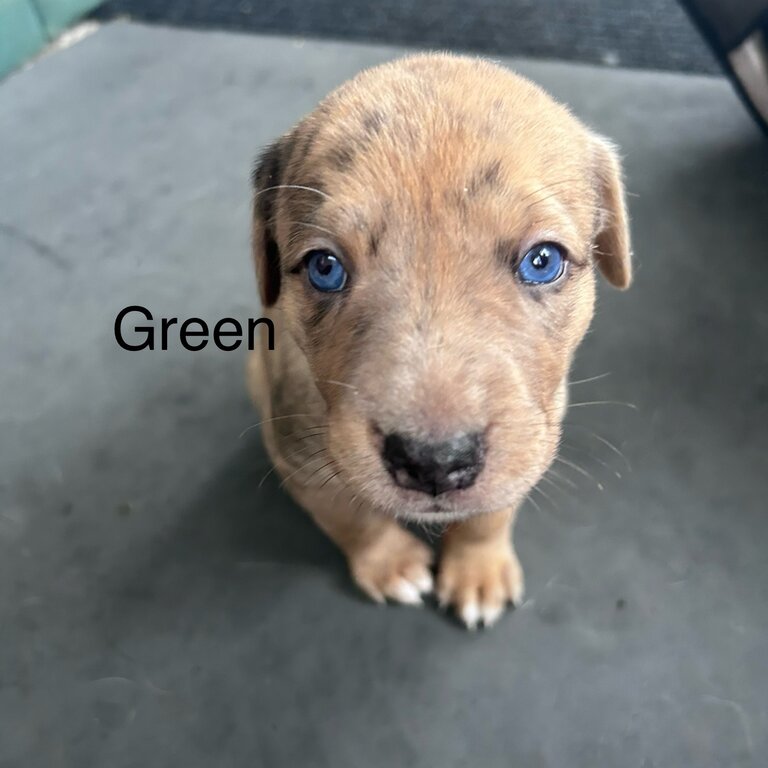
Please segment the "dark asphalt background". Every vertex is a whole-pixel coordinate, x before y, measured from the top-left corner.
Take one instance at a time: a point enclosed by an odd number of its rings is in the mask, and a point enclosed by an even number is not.
[[[444,48],[537,58],[576,61],[622,67],[705,73],[718,73],[718,66],[695,27],[676,0],[477,0],[380,0],[376,2],[332,0],[110,0],[96,12],[96,18],[107,19],[126,15],[136,20],[179,26],[208,27],[266,34],[283,34],[340,40],[369,41],[430,48]]]

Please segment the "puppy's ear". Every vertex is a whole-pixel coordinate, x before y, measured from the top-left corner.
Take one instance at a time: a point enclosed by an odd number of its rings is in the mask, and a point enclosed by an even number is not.
[[[593,144],[594,148],[594,169],[599,208],[595,240],[595,256],[598,266],[606,279],[617,288],[626,289],[631,283],[632,273],[630,237],[620,161],[614,145],[601,137],[595,137]]]
[[[252,249],[263,307],[272,307],[279,297],[281,283],[281,267],[279,250],[274,232],[275,224],[277,190],[271,188],[280,186],[288,151],[288,138],[284,137],[271,144],[259,157],[252,174],[252,182],[254,190],[252,241]]]

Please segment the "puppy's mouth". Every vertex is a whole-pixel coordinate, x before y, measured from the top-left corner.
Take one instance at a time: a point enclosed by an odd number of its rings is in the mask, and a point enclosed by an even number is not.
[[[391,488],[394,497],[387,506],[396,517],[421,523],[449,523],[477,515],[495,511],[510,506],[520,499],[528,489],[524,482],[504,482],[501,487],[491,489],[490,484],[472,489],[450,491],[435,497],[431,497],[421,492],[403,489],[399,487]]]
[[[534,457],[531,451],[521,451],[517,462],[510,462],[509,441],[511,436],[505,435],[497,425],[489,423],[485,428],[443,432],[438,438],[383,430],[370,424],[367,429],[367,439],[360,445],[359,462],[351,473],[356,496],[366,497],[371,506],[400,519],[425,524],[446,524],[481,514],[496,511],[519,503],[538,478],[539,456]],[[345,441],[339,440],[335,444],[342,447]]]
[[[387,492],[391,502],[387,506],[397,517],[422,523],[448,523],[508,506],[521,491],[522,479],[507,478],[503,489],[493,482],[497,467],[493,466],[490,444],[491,427],[480,430],[461,431],[446,439],[434,440],[407,437],[399,433],[378,434],[375,442],[386,474]]]
[[[447,499],[440,501],[436,500],[423,503],[419,500],[412,500],[410,504],[406,503],[398,510],[397,516],[407,520],[422,523],[432,523],[439,524],[448,523],[464,519],[490,510],[471,504],[451,502]]]
[[[499,510],[517,504],[530,489],[533,484],[529,472],[522,476],[515,473],[511,476],[494,464],[492,451],[488,451],[489,466],[484,466],[470,483],[467,474],[460,471],[454,476],[450,471],[445,477],[431,478],[420,477],[389,467],[382,461],[368,454],[366,470],[357,475],[350,489],[354,496],[367,498],[372,507],[400,519],[427,525],[442,525],[460,521],[470,517]]]

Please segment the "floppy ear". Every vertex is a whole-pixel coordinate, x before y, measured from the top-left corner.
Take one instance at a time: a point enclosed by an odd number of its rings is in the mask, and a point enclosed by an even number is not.
[[[270,188],[280,185],[286,158],[287,139],[283,137],[275,142],[264,151],[258,159],[252,175],[252,182],[254,191],[252,239],[252,250],[263,307],[270,307],[274,305],[280,293],[281,281],[281,267],[279,250],[274,234],[274,221],[276,213],[276,191]]]
[[[625,289],[631,284],[632,274],[630,237],[620,161],[615,148],[611,143],[600,137],[594,137],[594,164],[599,208],[598,223],[594,240],[596,261],[604,277],[615,287]]]

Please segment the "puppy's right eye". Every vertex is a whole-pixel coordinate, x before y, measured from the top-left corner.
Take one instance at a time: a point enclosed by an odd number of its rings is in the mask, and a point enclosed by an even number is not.
[[[564,274],[566,262],[564,248],[555,243],[547,242],[537,244],[526,253],[518,265],[516,272],[522,283],[528,285],[540,285],[554,283]]]
[[[312,250],[305,256],[305,262],[309,283],[317,290],[323,292],[337,292],[343,289],[347,281],[347,272],[338,258],[330,250]]]

